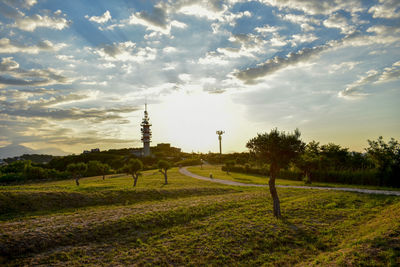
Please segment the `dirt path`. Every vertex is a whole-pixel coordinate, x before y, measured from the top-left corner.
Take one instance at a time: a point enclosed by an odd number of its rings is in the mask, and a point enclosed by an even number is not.
[[[300,186],[280,185],[276,185],[276,187],[285,188],[311,189],[324,190],[329,190],[344,191],[362,193],[372,194],[376,194],[391,195],[400,196],[400,191],[377,190],[363,189],[358,188],[332,187],[328,187],[306,186]],[[180,173],[184,175],[203,180],[218,183],[229,185],[241,186],[262,187],[266,187],[269,185],[253,184],[249,184],[232,181],[206,177],[195,174],[187,170],[187,167],[183,167],[179,169]]]

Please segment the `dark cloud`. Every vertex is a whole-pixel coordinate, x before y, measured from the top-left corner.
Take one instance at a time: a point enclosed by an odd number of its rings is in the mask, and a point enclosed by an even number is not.
[[[257,83],[257,79],[264,77],[277,71],[283,69],[288,66],[298,64],[298,63],[307,61],[311,58],[319,54],[330,46],[324,45],[311,48],[305,48],[297,52],[292,52],[287,55],[287,57],[276,57],[268,60],[264,63],[259,64],[255,67],[237,71],[234,72],[234,76],[241,80],[247,84],[253,84]]]
[[[8,86],[8,85],[31,86],[42,86],[56,84],[64,84],[69,83],[69,80],[57,71],[52,69],[35,69],[27,70],[20,68],[18,63],[11,57],[2,58],[0,64],[0,69],[4,74],[0,76],[0,86],[3,85]]]
[[[165,29],[167,26],[167,17],[166,12],[163,8],[159,7],[154,7],[152,13],[149,13],[145,11],[137,12],[135,15],[140,18],[141,18],[151,24]]]

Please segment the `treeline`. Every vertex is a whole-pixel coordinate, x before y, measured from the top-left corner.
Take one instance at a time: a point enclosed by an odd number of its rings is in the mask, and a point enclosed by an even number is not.
[[[133,149],[113,149],[108,151],[85,153],[78,155],[72,155],[57,157],[46,155],[24,155],[20,157],[10,158],[3,160],[9,164],[0,167],[0,184],[23,183],[30,181],[53,180],[67,179],[77,177],[76,169],[79,169],[79,177],[102,176],[117,173],[126,173],[126,165],[133,160],[139,159],[132,153]],[[187,166],[200,164],[199,158],[194,154],[183,153],[170,148],[161,146],[152,148],[153,156],[149,157],[140,158],[140,161],[142,165],[141,170],[158,169],[158,164],[160,160],[168,161],[173,166]]]
[[[381,136],[376,140],[368,140],[369,147],[365,148],[365,153],[355,152],[350,152],[348,149],[332,143],[321,145],[317,142],[313,141],[305,145],[303,153],[286,169],[280,171],[277,177],[283,179],[302,180],[306,183],[321,182],[382,186],[400,187],[400,146],[399,142],[392,138],[389,142],[385,142]],[[263,175],[269,176],[269,165],[261,163],[252,155],[248,153],[236,154],[236,158],[228,157],[221,158],[219,163],[226,163],[223,167],[223,171],[230,171]],[[218,159],[214,155],[207,160],[218,162]]]

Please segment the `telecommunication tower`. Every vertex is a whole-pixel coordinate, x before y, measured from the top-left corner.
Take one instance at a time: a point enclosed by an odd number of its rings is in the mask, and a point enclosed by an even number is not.
[[[221,144],[222,138],[222,134],[226,133],[225,132],[220,130],[221,131],[216,131],[216,134],[218,135],[219,145],[219,149],[221,155],[222,153],[222,148]]]
[[[144,116],[142,120],[141,126],[143,127],[141,129],[143,146],[143,150],[142,152],[144,157],[150,156],[151,152],[150,151],[150,146],[151,138],[152,134],[150,128],[152,126],[149,121],[150,119],[148,115],[147,108],[147,104],[146,102],[145,107]]]

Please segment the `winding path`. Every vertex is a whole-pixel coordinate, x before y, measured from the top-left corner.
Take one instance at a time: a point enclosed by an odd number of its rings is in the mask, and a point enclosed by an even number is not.
[[[356,188],[334,187],[328,187],[306,186],[302,186],[280,185],[276,185],[276,187],[285,188],[309,189],[325,190],[329,190],[344,191],[361,193],[374,194],[391,195],[400,196],[400,191],[376,190],[364,189]],[[183,167],[179,169],[180,173],[187,176],[198,179],[222,184],[238,186],[263,187],[268,187],[268,185],[256,184],[249,184],[232,181],[206,177],[195,174],[187,170],[187,167]]]

